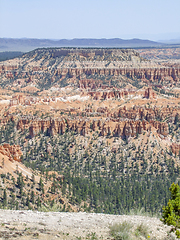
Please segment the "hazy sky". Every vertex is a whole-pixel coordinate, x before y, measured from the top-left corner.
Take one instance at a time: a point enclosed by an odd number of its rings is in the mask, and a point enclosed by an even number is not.
[[[89,38],[146,38],[154,40],[180,38],[180,0],[0,0],[0,37],[25,38],[43,38],[56,39]]]

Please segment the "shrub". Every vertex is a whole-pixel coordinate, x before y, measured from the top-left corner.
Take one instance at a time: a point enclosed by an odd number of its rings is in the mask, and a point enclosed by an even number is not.
[[[148,230],[147,226],[141,223],[141,224],[137,226],[135,233],[136,236],[142,236],[146,238],[147,238],[148,234]]]
[[[132,239],[130,237],[130,230],[132,227],[133,226],[129,223],[125,221],[124,222],[119,224],[115,224],[111,226],[110,227],[110,233],[114,238],[116,240],[128,240]]]

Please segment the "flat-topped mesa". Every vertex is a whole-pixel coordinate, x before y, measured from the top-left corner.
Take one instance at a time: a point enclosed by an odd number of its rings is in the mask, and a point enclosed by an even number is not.
[[[49,59],[54,58],[60,58],[65,57],[63,58],[67,61],[76,60],[83,61],[87,60],[92,61],[96,60],[103,61],[104,59],[105,58],[109,60],[117,60],[117,58],[121,61],[131,61],[135,59],[138,61],[144,59],[140,57],[139,53],[134,50],[130,49],[110,49],[96,48],[92,49],[82,48],[48,48],[46,49],[37,49],[23,55],[23,58],[36,58],[41,55],[43,55],[44,59],[45,57]]]
[[[8,157],[10,161],[16,160],[15,161],[21,162],[21,157],[23,154],[21,150],[19,145],[10,145],[6,143],[0,146],[0,153],[3,155]]]
[[[52,49],[37,49],[25,54],[20,58],[13,61],[8,61],[0,64],[0,74],[10,73],[14,75],[17,70],[19,75],[28,77],[33,75],[47,71],[51,73],[51,77],[55,75],[64,75],[69,74],[69,76],[79,76],[84,73],[87,75],[95,74],[106,75],[125,75],[131,78],[139,78],[143,80],[147,79],[151,81],[162,80],[166,78],[166,77],[171,78],[175,81],[179,79],[180,74],[180,70],[177,64],[172,65],[164,63],[162,67],[154,63],[144,59],[140,57],[139,53],[134,50],[130,49],[98,49],[62,48]],[[44,65],[42,67],[42,61],[46,60]],[[54,62],[49,65],[48,61]],[[23,63],[27,60],[27,64]],[[8,78],[11,75],[7,75]]]

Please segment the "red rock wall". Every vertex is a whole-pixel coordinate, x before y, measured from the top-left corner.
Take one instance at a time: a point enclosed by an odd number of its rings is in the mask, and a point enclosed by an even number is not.
[[[94,69],[86,68],[82,68],[78,69],[78,68],[73,69],[71,68],[63,69],[59,69],[56,71],[56,75],[64,75],[68,74],[71,76],[80,76],[83,72],[87,75],[92,75],[96,74],[101,75],[111,75],[115,76],[124,75],[131,78],[137,78],[143,80],[148,80],[152,82],[156,81],[158,80],[163,81],[167,79],[171,81],[176,81],[180,80],[180,70],[178,67],[172,68],[166,67],[168,68],[165,67],[161,68],[119,68],[115,69],[109,68],[111,69],[105,68],[104,69],[98,68],[92,68]],[[83,83],[81,83],[81,88],[83,85]]]
[[[29,133],[32,138],[40,133],[46,133],[53,136],[57,134],[64,134],[66,130],[70,131],[74,131],[80,134],[85,136],[87,134],[91,131],[98,131],[100,135],[104,136],[109,135],[120,137],[132,137],[136,135],[136,134],[140,134],[144,131],[149,131],[151,126],[156,127],[158,133],[164,136],[167,136],[169,131],[167,123],[163,123],[156,121],[152,120],[149,122],[145,120],[127,120],[121,121],[118,119],[111,119],[107,121],[98,120],[80,119],[65,119],[55,120],[49,119],[51,120],[33,120],[28,122],[23,120],[19,120],[18,125],[17,123],[18,129],[24,130],[29,124]]]

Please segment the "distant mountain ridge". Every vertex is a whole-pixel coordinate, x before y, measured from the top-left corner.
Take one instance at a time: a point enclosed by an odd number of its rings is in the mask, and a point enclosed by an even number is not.
[[[178,38],[176,39],[164,40],[160,40],[159,42],[167,44],[180,44],[180,38]]]
[[[80,39],[76,38],[68,40],[68,39],[53,40],[49,39],[39,39],[23,38],[19,39],[13,38],[0,38],[0,51],[28,51],[32,50],[36,48],[45,47],[121,47],[125,48],[142,47],[153,47],[165,45],[162,43],[156,42],[148,40],[136,39],[138,38],[130,39],[126,40],[118,38],[106,39],[107,38],[97,39],[89,39],[84,38]]]

